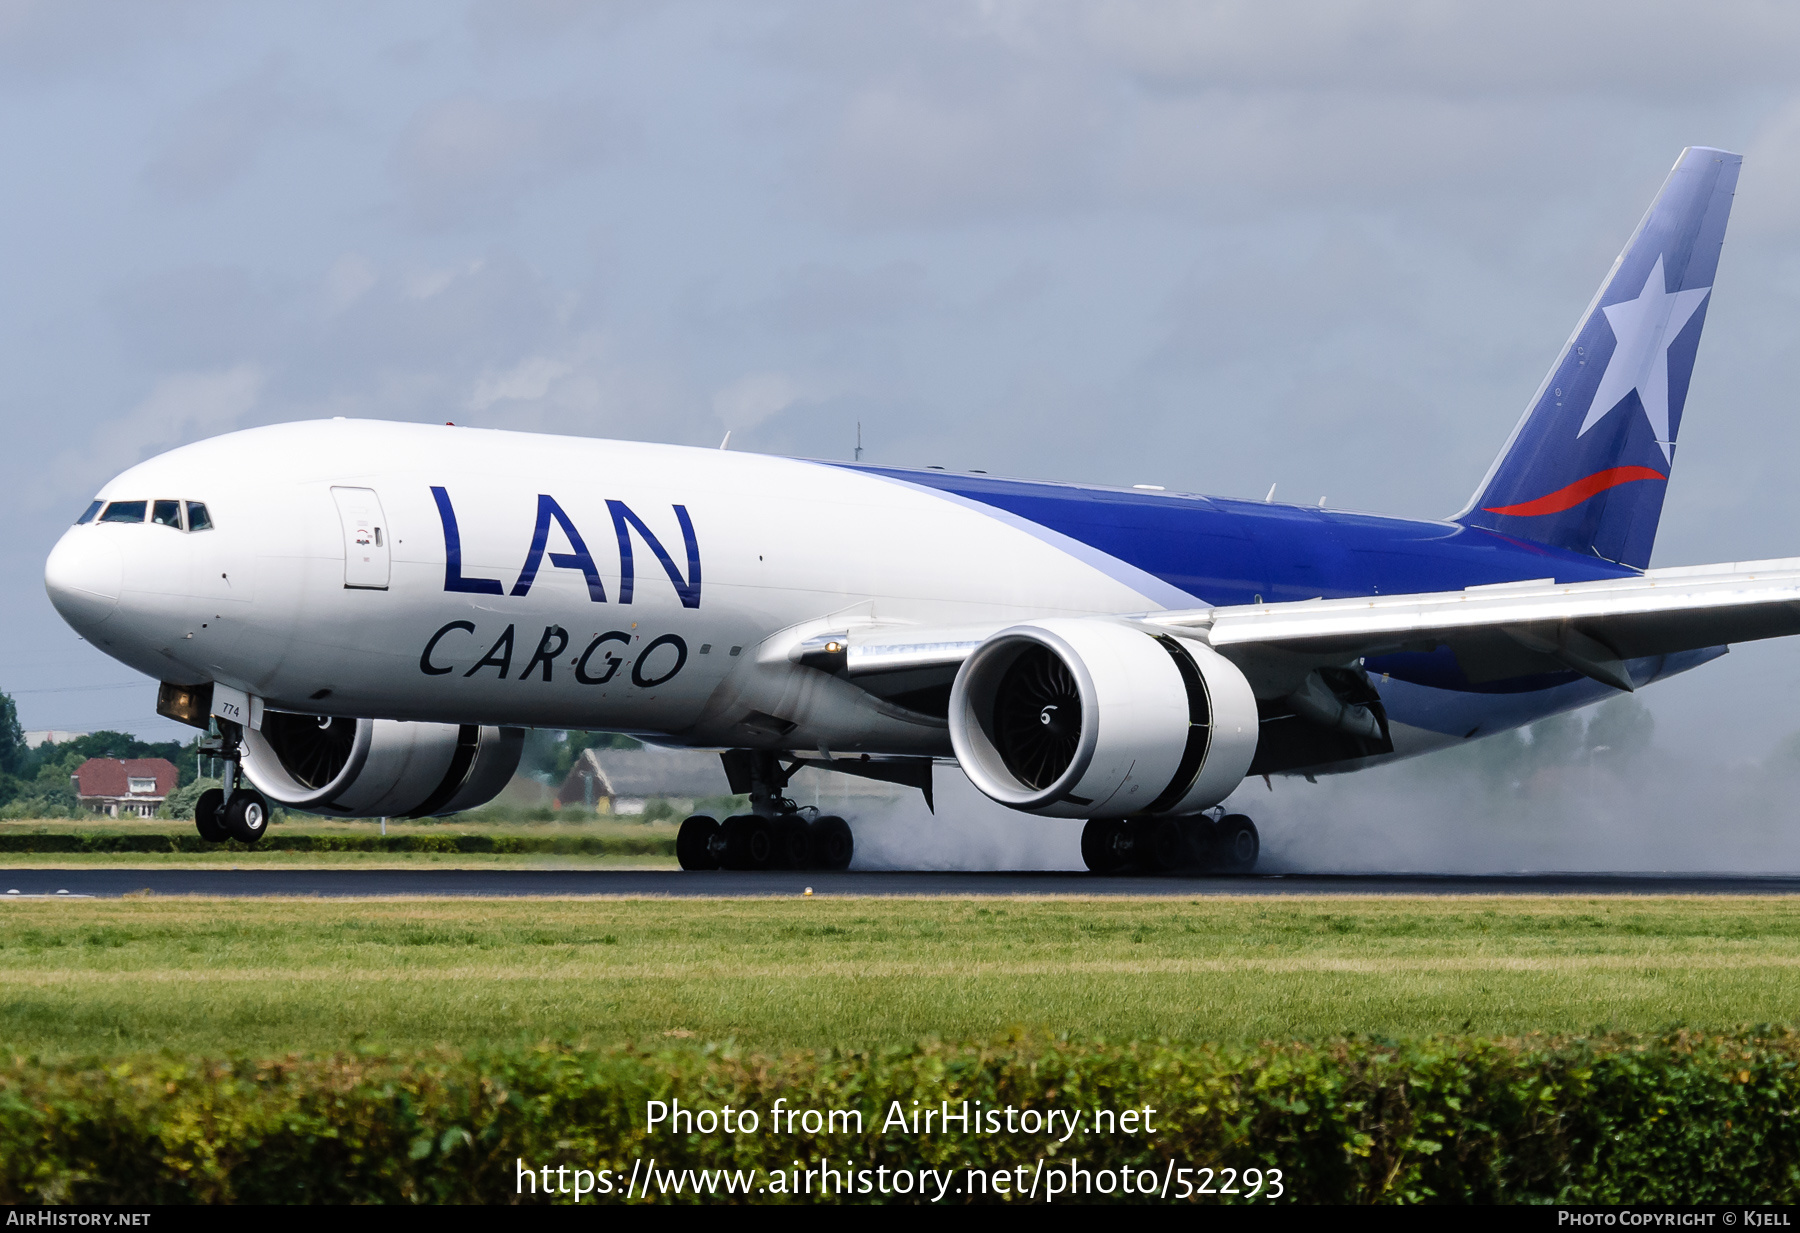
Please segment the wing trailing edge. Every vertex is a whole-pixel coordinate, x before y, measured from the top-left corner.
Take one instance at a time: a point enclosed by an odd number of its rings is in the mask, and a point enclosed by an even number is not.
[[[1252,662],[1272,656],[1332,663],[1402,651],[1427,651],[1448,645],[1478,681],[1530,670],[1532,657],[1568,668],[1620,689],[1636,688],[1626,665],[1633,660],[1800,633],[1800,557],[1653,570],[1627,578],[1567,584],[1545,580],[1469,588],[1461,591],[1230,607],[1145,615],[1144,621],[1201,632],[1227,658]]]

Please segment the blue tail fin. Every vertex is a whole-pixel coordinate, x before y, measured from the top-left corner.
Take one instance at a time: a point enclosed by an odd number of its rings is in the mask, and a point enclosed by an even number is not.
[[[1685,150],[1469,505],[1455,520],[1524,539],[1595,555],[1641,569],[1648,566],[1707,306],[1742,158],[1725,151],[1696,147]]]

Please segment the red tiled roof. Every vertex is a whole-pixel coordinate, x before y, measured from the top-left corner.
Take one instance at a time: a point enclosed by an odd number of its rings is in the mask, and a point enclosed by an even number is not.
[[[135,759],[90,758],[76,769],[77,795],[81,797],[130,797],[129,780],[133,778],[154,778],[156,785],[153,795],[166,797],[175,790],[178,780],[177,767],[163,758]]]

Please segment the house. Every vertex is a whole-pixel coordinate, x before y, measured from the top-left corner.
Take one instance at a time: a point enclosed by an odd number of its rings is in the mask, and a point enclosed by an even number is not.
[[[60,730],[33,730],[24,732],[25,747],[34,750],[45,744],[59,745],[78,738],[89,735],[91,733]]]
[[[493,806],[517,810],[530,810],[556,806],[552,787],[525,773],[515,773],[501,791],[488,803]]]
[[[79,806],[116,817],[152,817],[178,785],[177,767],[163,758],[136,759],[90,758],[79,766],[71,776],[71,784]]]
[[[584,749],[556,795],[556,807],[589,808],[602,813],[640,814],[651,799],[668,800],[680,813],[691,809],[696,800],[732,795],[718,753],[677,749],[645,748],[636,750]]]

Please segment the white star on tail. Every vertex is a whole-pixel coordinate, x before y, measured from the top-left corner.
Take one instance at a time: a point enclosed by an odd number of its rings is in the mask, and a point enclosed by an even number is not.
[[[1710,292],[1710,287],[1667,292],[1662,259],[1659,255],[1637,298],[1602,308],[1617,342],[1577,436],[1584,434],[1636,388],[1656,440],[1668,460],[1672,459],[1669,417],[1669,390],[1667,349]]]

